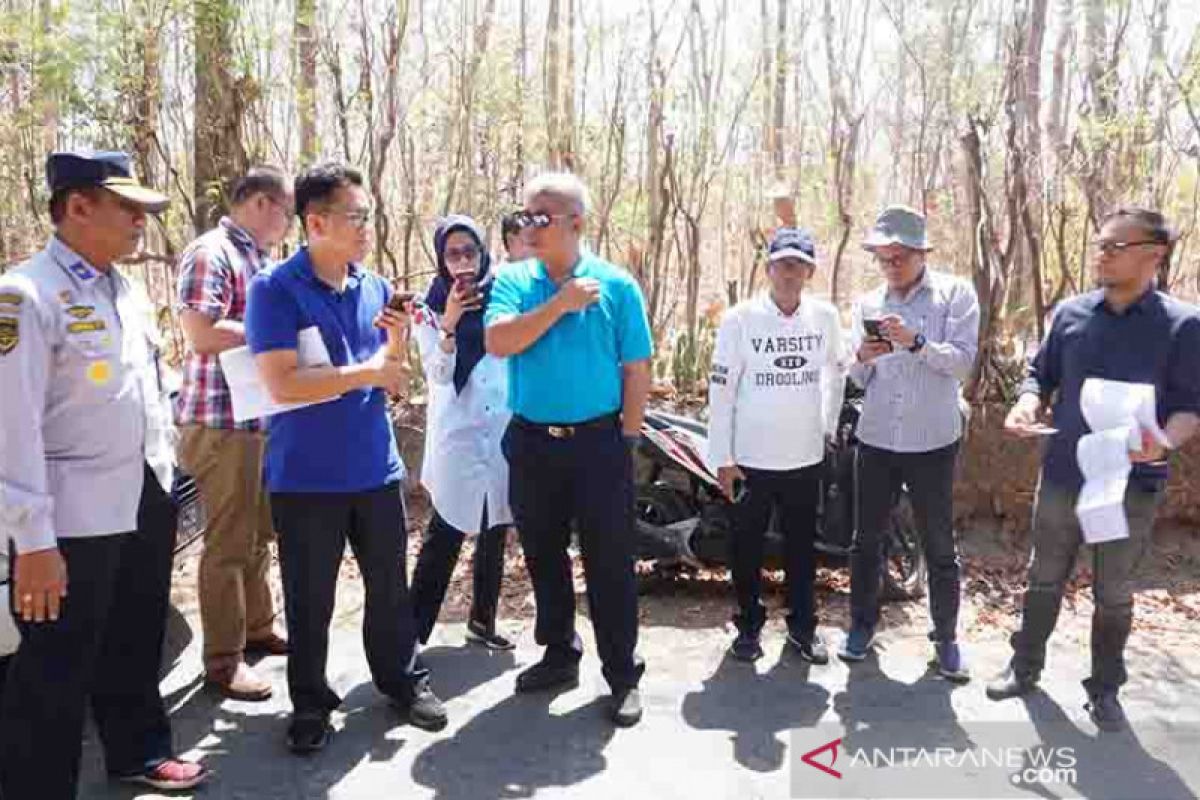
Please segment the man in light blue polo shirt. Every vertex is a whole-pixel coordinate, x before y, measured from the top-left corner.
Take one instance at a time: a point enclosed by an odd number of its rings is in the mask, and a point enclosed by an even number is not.
[[[502,445],[510,467],[511,503],[534,588],[537,606],[536,641],[547,649],[541,661],[518,675],[519,693],[577,685],[582,646],[575,630],[574,590],[568,548],[572,521],[577,523],[586,579],[589,606],[604,675],[613,692],[612,718],[621,727],[638,723],[642,712],[638,685],[644,666],[636,655],[638,615],[635,577],[632,463],[629,444],[639,437],[649,388],[652,345],[641,289],[628,272],[581,250],[580,242],[588,204],[586,187],[574,175],[549,172],[528,184],[521,224],[530,231],[536,258],[506,265],[499,271],[486,314],[488,352],[509,359],[511,421]]]
[[[324,675],[338,569],[348,538],[366,587],[364,641],[373,681],[413,725],[434,731],[446,725],[446,712],[429,687],[427,672],[415,665],[415,629],[405,576],[406,534],[401,482],[404,473],[387,409],[385,392],[396,394],[407,384],[408,374],[401,356],[408,325],[405,315],[383,312],[392,292],[385,280],[359,266],[369,246],[370,205],[359,172],[338,164],[323,164],[303,172],[295,181],[296,208],[309,243],[288,260],[257,274],[250,285],[245,324],[247,340],[268,391],[279,402],[317,403],[270,417],[264,471],[277,533],[289,639],[288,683],[294,710],[287,741],[293,752],[306,753],[322,748],[330,735],[329,713],[341,703]],[[332,358],[330,367],[300,367],[298,361],[298,333],[314,326]]]

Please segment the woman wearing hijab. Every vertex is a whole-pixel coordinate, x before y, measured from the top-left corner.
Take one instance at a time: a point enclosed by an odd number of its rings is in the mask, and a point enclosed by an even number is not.
[[[413,603],[421,644],[427,641],[436,620],[465,536],[478,534],[474,555],[473,597],[466,637],[491,649],[512,649],[515,644],[497,632],[495,626],[507,532],[513,521],[508,498],[508,467],[499,445],[508,422],[506,362],[484,352],[483,312],[489,300],[493,277],[482,231],[470,217],[455,214],[440,221],[433,236],[439,271],[414,315],[413,330],[430,391],[422,482],[432,497],[433,512],[413,577]]]

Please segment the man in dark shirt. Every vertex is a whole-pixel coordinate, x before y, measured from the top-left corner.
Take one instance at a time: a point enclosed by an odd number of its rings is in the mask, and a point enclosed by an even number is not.
[[[1161,214],[1143,209],[1121,209],[1106,217],[1095,245],[1094,264],[1101,289],[1069,299],[1055,313],[1050,330],[1031,366],[1019,399],[1006,420],[1006,429],[1015,436],[1050,435],[1035,506],[1032,534],[1033,550],[1021,627],[1012,637],[1014,655],[1007,670],[986,689],[994,700],[1025,694],[1034,688],[1044,664],[1046,643],[1055,626],[1065,583],[1069,577],[1083,535],[1074,509],[1083,481],[1075,453],[1079,439],[1090,431],[1081,411],[1080,393],[1088,377],[1154,385],[1158,419],[1174,449],[1184,444],[1200,426],[1200,310],[1154,290],[1158,267],[1169,258],[1176,236]],[[1113,731],[1124,726],[1125,717],[1116,695],[1127,677],[1123,654],[1132,623],[1132,573],[1150,543],[1150,531],[1168,471],[1164,448],[1144,429],[1140,450],[1129,452],[1133,466],[1123,506],[1129,523],[1129,536],[1093,545],[1095,610],[1093,615],[1091,675],[1084,681],[1090,715],[1100,728]],[[1052,401],[1052,428],[1037,420],[1046,402]]]

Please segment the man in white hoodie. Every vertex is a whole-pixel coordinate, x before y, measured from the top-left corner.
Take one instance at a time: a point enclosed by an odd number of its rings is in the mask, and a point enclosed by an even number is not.
[[[730,559],[738,606],[734,619],[739,632],[730,650],[733,657],[750,662],[762,656],[760,633],[767,617],[760,593],[765,536],[774,510],[785,541],[785,565],[788,587],[788,641],[804,660],[822,665],[828,661],[827,649],[818,632],[814,598],[816,516],[826,444],[836,427],[843,386],[838,313],[833,305],[803,293],[817,266],[813,238],[802,229],[779,229],[770,243],[767,268],[769,290],[744,301],[725,313],[718,332],[710,384],[709,461],[718,473],[723,493],[735,507]]]

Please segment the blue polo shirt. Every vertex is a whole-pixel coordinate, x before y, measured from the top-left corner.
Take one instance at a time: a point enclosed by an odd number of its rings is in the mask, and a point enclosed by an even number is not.
[[[573,276],[595,278],[600,284],[600,300],[582,311],[566,314],[525,351],[509,358],[509,404],[514,413],[537,423],[577,423],[619,411],[622,405],[622,364],[648,359],[653,351],[643,295],[635,279],[625,270],[585,252],[576,266]],[[559,290],[537,259],[503,265],[499,270],[484,319],[489,325],[501,318],[528,313],[550,300]]]
[[[378,488],[401,479],[404,474],[386,404],[385,391],[377,388],[350,391],[336,400],[272,416],[268,421],[265,472],[266,487],[273,492],[358,492]],[[386,334],[372,324],[392,292],[382,277],[351,264],[346,289],[338,292],[315,276],[307,248],[301,249],[291,258],[257,274],[249,285],[245,325],[247,342],[253,354],[297,348],[299,331],[316,325],[336,367],[368,361],[386,341]]]
[[[1076,456],[1077,440],[1090,431],[1080,409],[1080,393],[1087,377],[1155,385],[1159,425],[1177,412],[1200,412],[1200,310],[1156,291],[1149,291],[1119,315],[1106,304],[1101,290],[1068,299],[1057,308],[1048,334],[1032,362],[1021,393],[1036,393],[1047,399],[1053,396],[1053,425],[1059,432],[1050,438],[1044,460],[1043,479],[1070,490],[1078,490],[1083,483]],[[1135,484],[1149,490],[1158,489],[1167,477],[1167,464],[1135,464],[1132,476]]]

